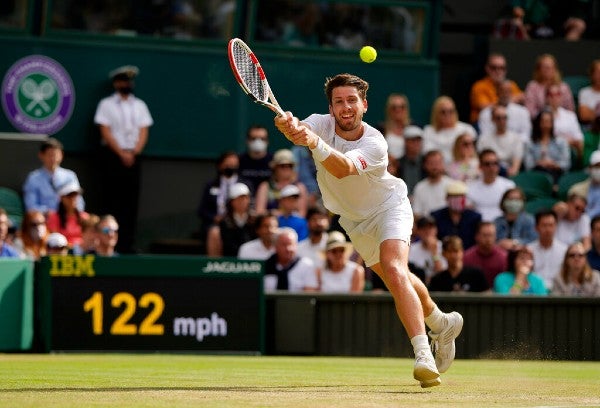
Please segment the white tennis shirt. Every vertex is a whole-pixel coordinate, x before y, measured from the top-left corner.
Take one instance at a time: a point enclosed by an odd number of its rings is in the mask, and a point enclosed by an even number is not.
[[[399,204],[407,195],[407,188],[404,181],[391,175],[387,170],[388,161],[387,144],[382,134],[376,129],[362,121],[364,129],[363,135],[357,141],[348,141],[335,134],[335,118],[328,114],[313,114],[301,122],[306,124],[330,146],[352,160],[356,167],[359,174],[338,179],[326,170],[321,162],[316,162],[317,172],[317,180],[322,194],[324,205],[332,212],[355,222],[360,222]]]

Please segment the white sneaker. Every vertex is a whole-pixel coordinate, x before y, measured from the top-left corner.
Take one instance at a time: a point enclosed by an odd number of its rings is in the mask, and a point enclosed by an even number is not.
[[[434,361],[433,356],[429,350],[422,350],[416,353],[413,377],[420,382],[422,388],[426,388],[436,386],[441,384],[440,375]]]
[[[432,340],[431,345],[432,350],[435,354],[435,363],[440,373],[446,372],[454,360],[455,356],[455,339],[461,332],[463,325],[463,317],[457,312],[450,312],[452,313],[445,314],[446,324],[439,334],[429,331],[429,336]]]

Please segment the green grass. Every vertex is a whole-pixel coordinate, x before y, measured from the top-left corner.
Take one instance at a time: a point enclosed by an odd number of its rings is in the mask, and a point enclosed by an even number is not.
[[[423,390],[412,378],[412,359],[371,358],[271,357],[146,354],[142,355],[120,354],[60,354],[38,355],[0,354],[0,407],[238,407],[389,407],[408,406],[431,407],[485,407],[489,406],[508,407],[552,406],[557,407],[600,406],[600,362],[511,361],[507,360],[457,360],[448,372],[442,376],[442,386]]]

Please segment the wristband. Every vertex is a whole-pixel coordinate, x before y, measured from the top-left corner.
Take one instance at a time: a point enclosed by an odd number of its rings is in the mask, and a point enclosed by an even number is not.
[[[321,162],[325,160],[330,156],[331,152],[331,150],[329,146],[320,138],[319,139],[317,145],[314,149],[310,149],[315,160]]]

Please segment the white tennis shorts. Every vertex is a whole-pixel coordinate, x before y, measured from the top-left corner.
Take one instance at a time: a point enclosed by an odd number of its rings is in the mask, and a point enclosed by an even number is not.
[[[380,262],[380,244],[387,239],[396,239],[404,241],[410,245],[414,219],[410,201],[406,197],[396,206],[380,213],[371,218],[357,222],[341,217],[339,221],[342,226],[350,238],[354,247],[364,260],[368,267]]]

